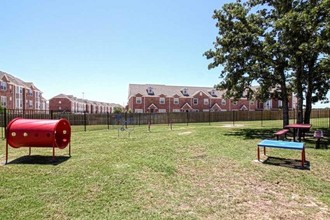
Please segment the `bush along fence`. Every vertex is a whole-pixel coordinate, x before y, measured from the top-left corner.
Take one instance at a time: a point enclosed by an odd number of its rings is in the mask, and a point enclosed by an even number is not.
[[[90,128],[97,125],[103,125],[100,127],[109,129],[118,126],[161,124],[169,124],[184,123],[188,125],[191,123],[200,123],[225,122],[235,125],[235,123],[246,121],[260,121],[260,126],[265,126],[282,127],[282,111],[232,111],[210,112],[189,112],[167,113],[129,113],[113,114],[109,113],[91,114],[84,112],[76,113],[45,111],[28,111],[5,109],[0,110],[0,126],[4,129],[11,120],[17,117],[32,119],[56,119],[65,118],[73,125],[83,125],[85,132],[89,126]],[[314,128],[330,128],[330,109],[314,109],[311,114],[311,122]],[[295,111],[289,111],[290,123],[294,123],[297,115]]]

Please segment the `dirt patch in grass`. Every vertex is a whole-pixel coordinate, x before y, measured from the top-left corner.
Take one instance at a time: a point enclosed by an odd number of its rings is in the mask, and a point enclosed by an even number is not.
[[[193,132],[189,131],[185,131],[187,132],[182,132],[177,135],[189,135]]]
[[[231,124],[225,124],[220,127],[244,127],[244,125],[242,124],[233,124],[235,125]]]
[[[176,175],[169,178],[164,176],[160,173],[153,173],[151,177],[144,176],[145,186],[142,191],[137,194],[138,199],[144,201],[144,208],[146,212],[157,213],[166,218],[187,218],[210,219],[291,219],[330,219],[330,212],[327,206],[309,194],[301,191],[298,186],[293,185],[285,180],[278,180],[275,182],[270,182],[263,179],[262,174],[254,173],[252,176],[249,169],[244,168],[234,162],[224,158],[213,159],[208,157],[198,157],[194,160],[185,160],[178,166]],[[192,155],[203,155],[200,151]],[[149,175],[150,171],[143,173]]]

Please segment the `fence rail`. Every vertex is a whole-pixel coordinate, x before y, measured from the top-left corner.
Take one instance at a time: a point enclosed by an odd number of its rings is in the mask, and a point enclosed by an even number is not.
[[[274,121],[274,127],[280,127],[283,125],[278,121],[282,121],[282,111],[234,111],[212,112],[191,112],[169,113],[130,113],[114,114],[106,113],[98,114],[76,113],[45,111],[23,111],[7,109],[3,109],[0,113],[0,126],[4,129],[11,120],[17,117],[33,119],[56,119],[65,118],[70,121],[71,125],[83,125],[86,131],[88,126],[101,125],[105,125],[109,130],[110,126],[127,124],[125,125],[145,125],[149,123],[154,124],[187,123],[202,123],[222,122],[235,123],[241,121],[260,121],[261,125]],[[311,114],[311,122],[314,128],[330,128],[330,109],[314,109]],[[292,123],[296,121],[296,111],[290,111],[289,116]]]

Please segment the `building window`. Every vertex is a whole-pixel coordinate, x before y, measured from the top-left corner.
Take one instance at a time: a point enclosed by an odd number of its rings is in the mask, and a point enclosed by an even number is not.
[[[33,101],[31,100],[29,100],[29,108],[33,108]]]
[[[181,91],[184,96],[189,96],[188,91],[188,90],[189,89],[185,88],[181,90]]]
[[[146,90],[148,95],[154,95],[154,92],[152,87],[148,87]]]
[[[250,101],[250,105],[254,105],[254,101]]]
[[[159,109],[159,111],[157,112],[162,113],[166,113],[166,109]]]
[[[8,90],[7,89],[7,83],[2,81],[0,81],[0,89],[4,91]]]
[[[160,97],[159,100],[160,105],[161,104],[165,104],[165,98],[164,97]]]
[[[204,98],[204,105],[209,105],[209,99],[208,98]]]
[[[5,96],[1,96],[1,106],[3,107],[7,107],[7,97]]]
[[[181,110],[179,109],[173,109],[173,112],[181,112]]]
[[[33,96],[33,93],[31,89],[28,89],[27,94],[29,96]]]
[[[143,109],[135,109],[135,113],[143,113]]]
[[[211,110],[207,109],[203,109],[203,112],[209,112]]]
[[[179,104],[179,98],[174,98],[174,103],[175,105]]]
[[[136,104],[141,104],[142,102],[142,97],[136,97]]]
[[[58,104],[61,104],[61,101],[58,101]]]
[[[197,98],[193,98],[193,103],[194,105],[198,105],[198,99]]]
[[[224,99],[221,100],[221,105],[226,105],[226,100]]]
[[[233,101],[232,103],[235,107],[238,103],[237,101]]]

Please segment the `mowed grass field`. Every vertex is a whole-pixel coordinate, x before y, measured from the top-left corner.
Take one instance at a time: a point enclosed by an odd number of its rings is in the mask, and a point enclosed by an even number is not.
[[[32,148],[32,156],[28,156],[28,148],[9,149],[9,163],[5,166],[5,141],[1,140],[0,165],[0,219],[330,219],[330,149],[325,148],[328,143],[320,149],[314,149],[315,140],[308,136],[306,142],[306,168],[301,170],[300,163],[301,156],[300,151],[277,149],[267,149],[268,158],[262,154],[263,163],[256,161],[257,153],[257,143],[266,138],[271,138],[276,129],[251,122],[231,124],[220,123],[202,124],[174,124],[172,130],[166,125],[152,125],[149,132],[147,126],[130,126],[128,131],[119,131],[115,128],[108,130],[81,131],[78,127],[72,127],[71,155],[68,159],[68,148],[62,150],[56,149],[57,161],[52,161],[52,148]]]

